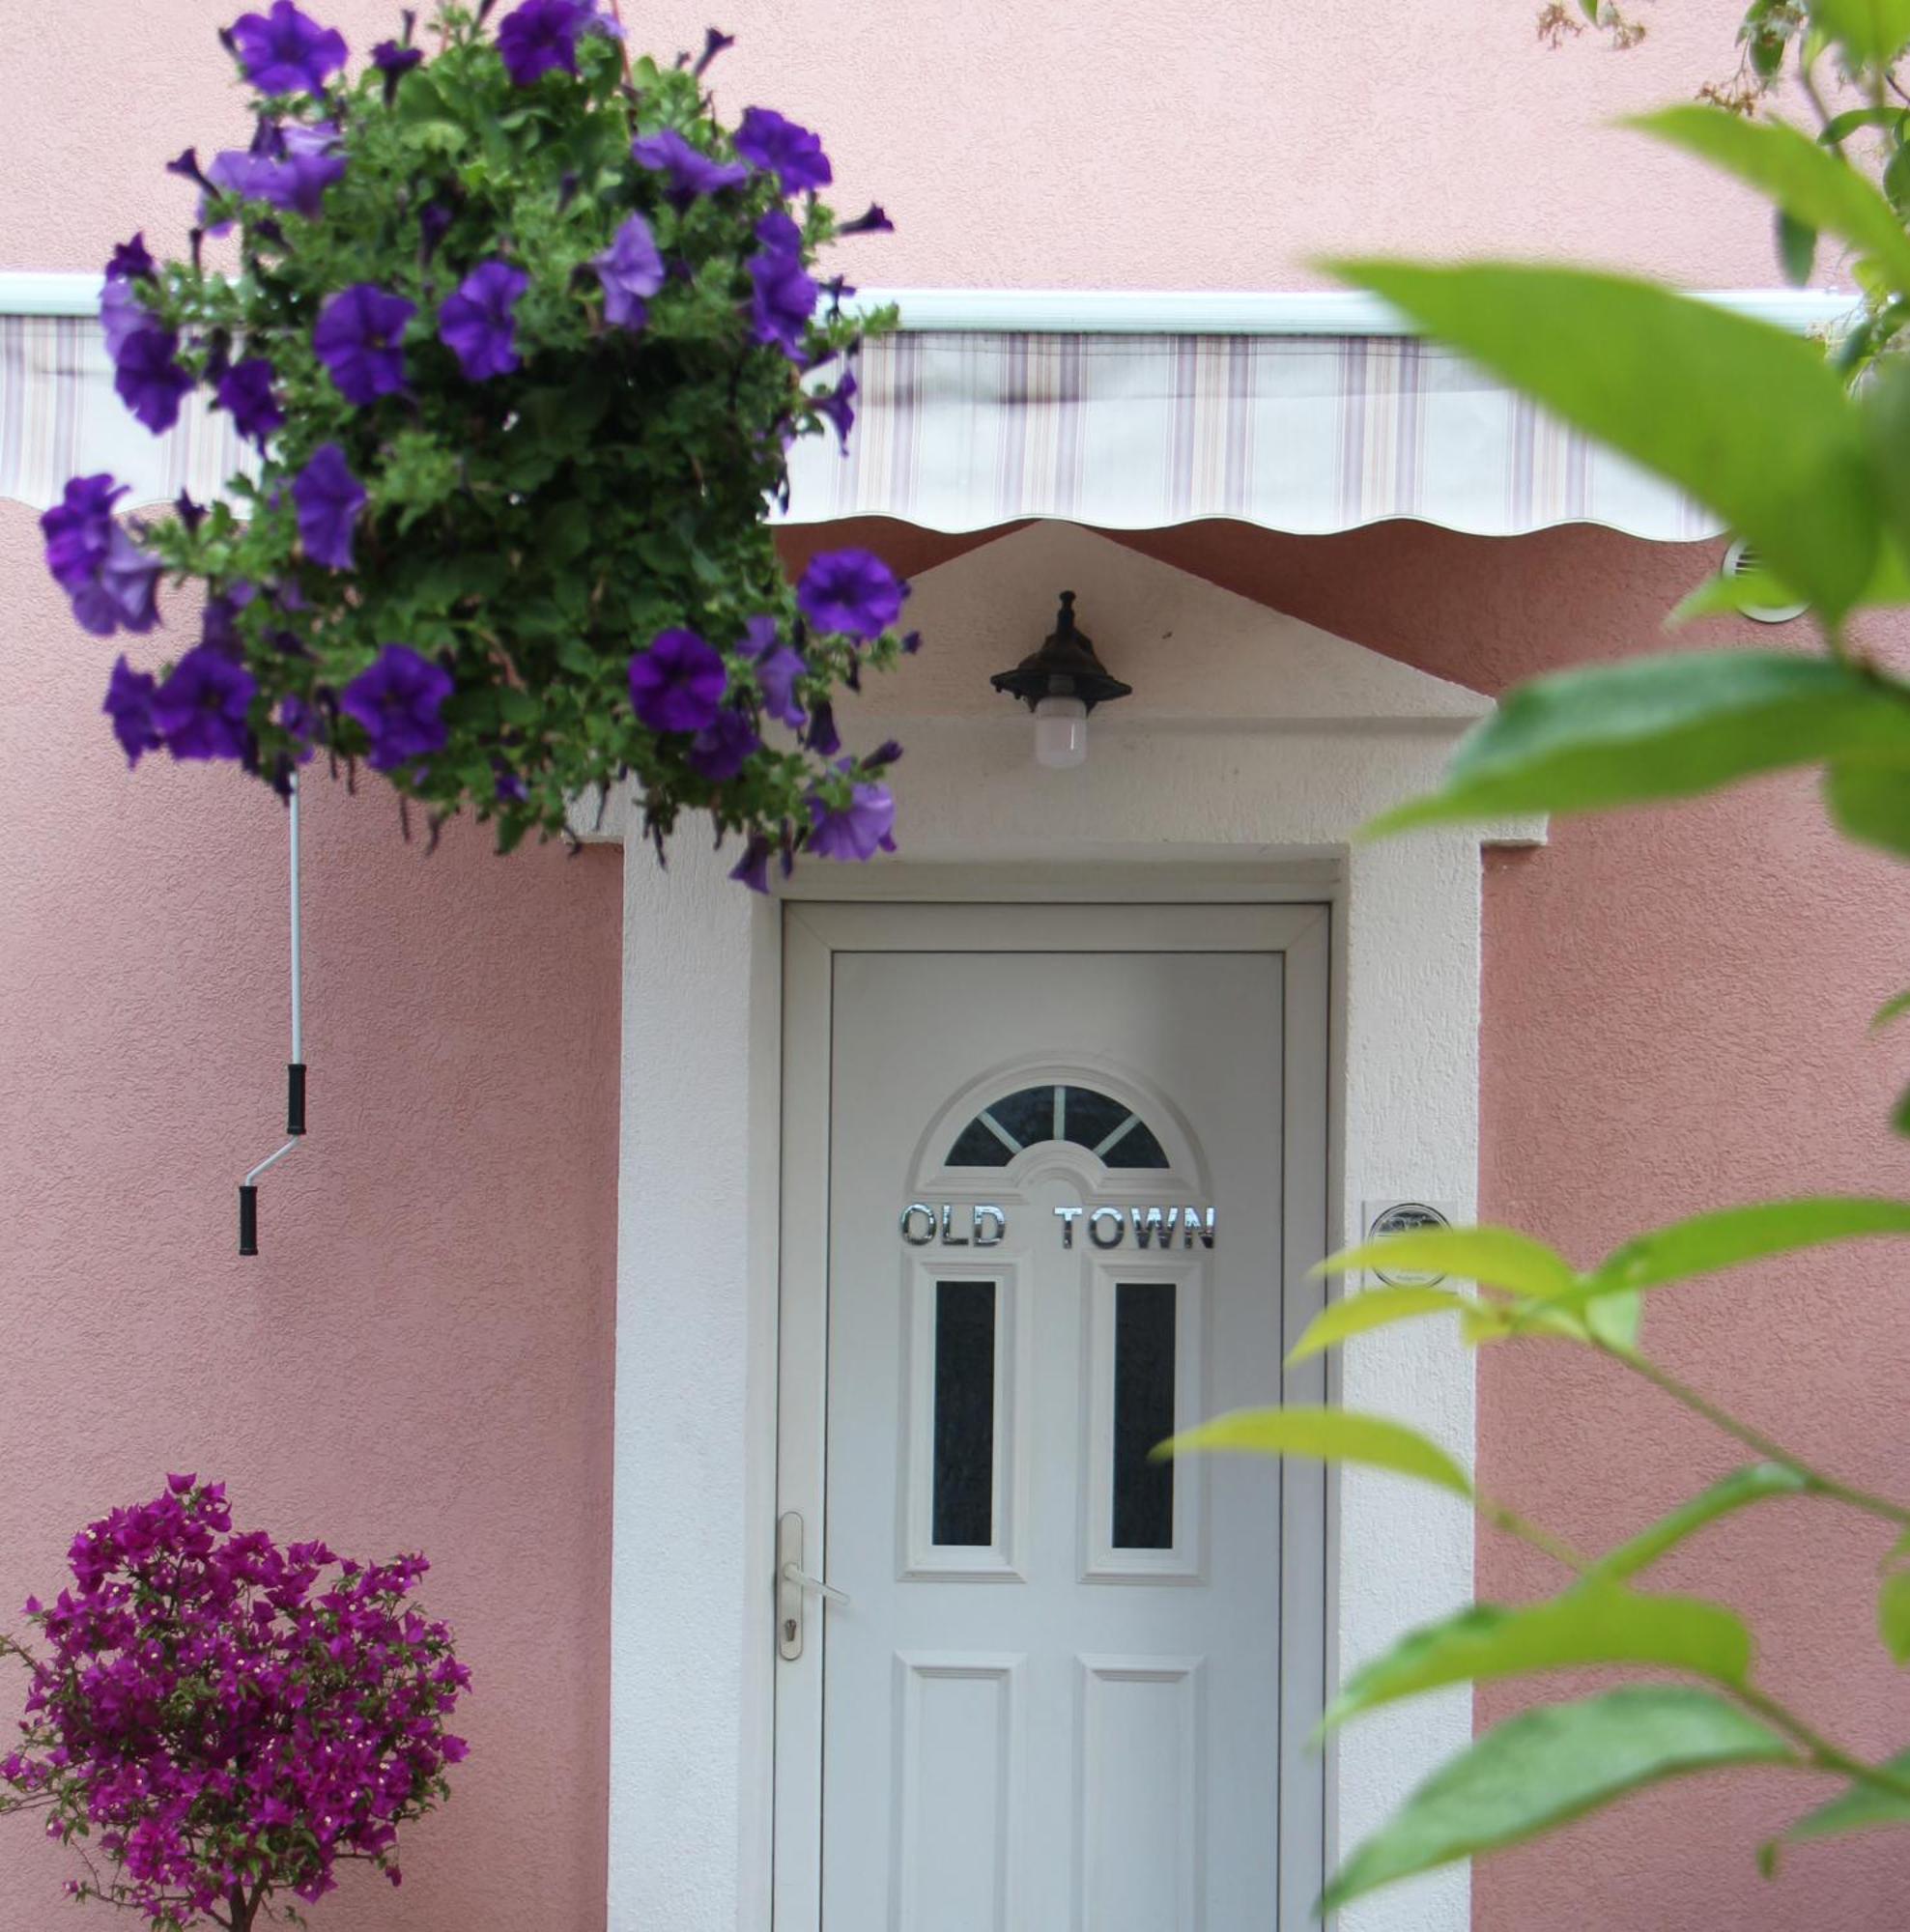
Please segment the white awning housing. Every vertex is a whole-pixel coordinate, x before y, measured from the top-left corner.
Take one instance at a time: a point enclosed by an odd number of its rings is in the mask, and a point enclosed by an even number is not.
[[[1715,536],[1717,520],[1681,494],[1555,422],[1452,353],[1413,336],[1378,304],[1360,297],[975,292],[866,293],[863,301],[899,300],[903,328],[867,343],[856,366],[858,421],[846,456],[822,438],[805,439],[792,453],[789,523],[886,516],[945,532],[1044,517],[1125,530],[1224,517],[1290,533],[1319,534],[1407,517],[1479,535],[1507,535],[1584,522],[1665,542]],[[131,485],[128,505],[214,496],[245,456],[227,420],[194,396],[175,431],[154,439],[121,408],[92,309],[98,284],[86,276],[0,276],[0,495],[41,508],[57,500],[68,476],[105,470]],[[1854,299],[1834,292],[1712,297],[1794,327],[1831,326]]]

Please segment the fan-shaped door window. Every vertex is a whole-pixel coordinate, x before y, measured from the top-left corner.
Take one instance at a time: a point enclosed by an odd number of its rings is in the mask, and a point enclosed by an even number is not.
[[[1002,1168],[1026,1148],[1044,1143],[1068,1143],[1090,1150],[1110,1169],[1166,1169],[1170,1162],[1157,1137],[1133,1109],[1104,1094],[1080,1086],[1052,1083],[1023,1088],[984,1108],[957,1135],[946,1157],[949,1167]]]

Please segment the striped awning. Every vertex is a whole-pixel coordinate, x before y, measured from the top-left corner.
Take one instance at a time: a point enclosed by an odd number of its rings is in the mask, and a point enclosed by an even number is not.
[[[879,515],[948,532],[1044,517],[1113,528],[1151,528],[1219,517],[1307,535],[1408,517],[1480,535],[1511,535],[1582,521],[1666,542],[1715,535],[1717,521],[1679,493],[1560,425],[1451,353],[1401,331],[1375,308],[1339,298],[948,297],[903,297],[903,329],[867,344],[856,364],[858,422],[845,456],[831,439],[806,439],[792,453],[790,522]],[[0,313],[0,495],[41,508],[56,500],[68,476],[104,470],[132,485],[128,505],[214,496],[245,458],[227,419],[191,398],[176,431],[155,440],[117,402],[98,326],[89,314]],[[1819,310],[1840,298],[1809,297]]]

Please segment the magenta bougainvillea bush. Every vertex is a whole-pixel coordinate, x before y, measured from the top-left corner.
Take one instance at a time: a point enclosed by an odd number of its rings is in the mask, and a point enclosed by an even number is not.
[[[834,696],[914,645],[898,631],[907,588],[869,552],[831,551],[787,583],[767,523],[799,436],[849,437],[861,334],[890,320],[844,311],[842,282],[819,280],[818,254],[839,236],[889,226],[879,208],[842,223],[822,200],[833,167],[816,134],[763,105],[721,121],[703,80],[726,37],[671,67],[635,56],[603,0],[527,0],[405,11],[367,59],[287,0],[222,31],[255,121],[249,146],[168,164],[197,207],[187,258],[160,262],[135,235],[107,263],[100,316],[120,399],[155,434],[170,430],[195,389],[227,417],[257,458],[211,506],[181,498],[168,518],[121,522],[122,486],[109,474],[75,477],[43,520],[47,563],[86,632],[137,640],[111,669],[103,707],[128,758],[232,759],[283,791],[305,761],[366,762],[436,818],[465,809],[497,822],[500,844],[561,832],[580,793],[634,779],[658,845],[687,807],[744,840],[736,876],[760,889],[799,852],[860,860],[888,845],[894,808],[882,779],[898,747],[843,750]],[[173,635],[165,581],[204,589],[196,637]]]
[[[27,1665],[28,1692],[17,1746],[0,1750],[0,1809],[43,1813],[47,1835],[71,1847],[82,1862],[67,1892],[129,1908],[161,1932],[207,1924],[242,1932],[270,1917],[299,1923],[299,1907],[333,1890],[340,1862],[365,1861],[400,1884],[399,1831],[449,1796],[446,1773],[467,1751],[447,1726],[470,1678],[444,1624],[430,1619],[412,1595],[430,1566],[416,1554],[375,1565],[339,1558],[321,1542],[279,1546],[262,1531],[235,1532],[223,1486],[182,1473],[152,1502],[115,1510],[78,1534],[69,1553],[72,1582],[48,1605],[30,1598],[23,1613],[43,1641],[37,1647],[0,1636],[0,1650]]]

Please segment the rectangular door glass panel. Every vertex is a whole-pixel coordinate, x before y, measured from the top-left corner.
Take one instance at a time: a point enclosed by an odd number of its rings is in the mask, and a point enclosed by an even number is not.
[[[1169,1463],[1150,1461],[1152,1449],[1174,1433],[1176,1370],[1176,1285],[1172,1282],[1133,1282],[1117,1284],[1115,1319],[1111,1542],[1115,1548],[1170,1549],[1174,1541],[1173,1474]]]
[[[993,1485],[995,1419],[997,1285],[990,1281],[946,1280],[937,1283],[936,1299],[933,1415],[932,1532],[936,1546],[989,1546],[993,1541]]]

